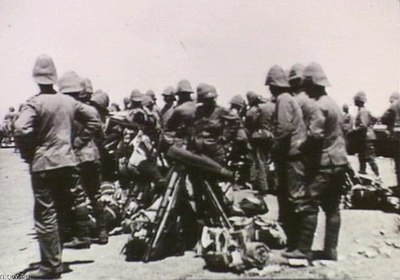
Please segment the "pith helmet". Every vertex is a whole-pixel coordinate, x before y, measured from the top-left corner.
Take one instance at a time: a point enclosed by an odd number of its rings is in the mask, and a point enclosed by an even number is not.
[[[331,85],[328,80],[320,64],[318,64],[314,62],[311,63],[311,64],[306,67],[303,73],[303,80],[310,81],[312,81],[313,84],[318,85],[324,87],[329,86]]]
[[[93,86],[90,80],[91,79],[85,78],[83,80],[84,84],[84,88],[85,92],[89,93],[93,93],[94,92],[93,90]]]
[[[52,58],[47,55],[43,54],[43,55],[38,56],[35,62],[33,70],[33,78],[35,82],[35,83],[39,84],[48,85],[55,84],[57,81],[57,74],[55,66],[53,61]]]
[[[200,83],[197,87],[196,91],[197,95],[197,100],[200,101],[203,99],[208,90],[206,89],[209,88],[209,85],[205,83]]]
[[[142,93],[139,90],[135,89],[133,90],[132,91],[130,97],[131,101],[136,102],[141,102],[143,101],[143,97],[144,97]]]
[[[178,82],[177,89],[175,94],[184,93],[193,93],[193,90],[191,86],[189,81],[185,79]]]
[[[174,96],[175,89],[171,86],[169,86],[165,88],[162,93],[163,96]]]
[[[245,101],[242,97],[241,95],[236,95],[230,100],[230,104],[232,104],[237,105],[241,107],[245,107],[246,106],[246,102]]]
[[[214,98],[218,96],[217,92],[215,87],[211,85],[208,85],[208,86],[205,91],[205,94],[203,98],[205,99]]]
[[[62,93],[70,93],[81,92],[84,88],[84,84],[83,79],[79,77],[77,73],[73,71],[71,71],[64,73],[64,75],[59,79],[58,83],[59,87],[59,91]]]
[[[259,95],[252,91],[248,91],[246,94],[247,99],[250,104],[255,103],[253,102],[258,102],[259,100]]]
[[[144,106],[148,106],[154,104],[154,102],[152,98],[148,95],[144,95],[143,97],[142,104]]]
[[[367,98],[365,92],[361,91],[359,91],[354,97],[354,101],[358,101],[357,100],[365,103],[367,100]]]
[[[278,65],[273,65],[268,72],[266,80],[265,85],[271,85],[279,87],[289,87],[289,85],[287,77],[283,69],[283,68]]]
[[[124,105],[128,105],[130,102],[130,98],[128,97],[124,97],[123,100]]]
[[[152,90],[148,90],[145,95],[149,96],[152,100],[156,100],[156,95],[154,91]]]
[[[392,103],[400,99],[400,94],[397,92],[393,92],[391,95],[389,101],[390,99],[390,103]]]
[[[99,106],[102,110],[106,110],[109,105],[109,95],[101,90],[96,90],[92,96],[91,99],[91,101]]]
[[[301,64],[297,63],[292,66],[289,72],[289,80],[298,79],[302,79],[305,66]]]

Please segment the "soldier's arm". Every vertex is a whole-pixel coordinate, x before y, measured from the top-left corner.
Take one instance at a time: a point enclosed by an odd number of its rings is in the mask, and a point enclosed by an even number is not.
[[[383,124],[384,124],[388,126],[393,126],[395,121],[395,112],[392,108],[392,107],[387,110],[386,111],[381,118],[382,125]]]
[[[81,103],[77,101],[75,115],[75,119],[83,125],[83,128],[80,134],[74,140],[74,148],[80,149],[86,145],[95,135],[101,131],[102,125],[99,114],[91,107]]]
[[[172,114],[170,118],[168,120],[166,124],[166,130],[168,131],[172,131],[177,129],[179,125],[179,115],[177,110],[175,109]]]
[[[28,101],[22,108],[18,118],[14,124],[15,128],[14,135],[16,144],[20,151],[21,157],[24,160],[29,163],[32,161],[36,145],[35,144],[35,137],[37,117],[37,109],[35,103],[32,101]]]
[[[359,119],[358,128],[362,130],[363,129],[367,128],[369,124],[370,119],[370,115],[368,111],[366,110],[360,110],[359,113]]]
[[[324,126],[326,118],[325,114],[324,113],[321,109],[314,105],[311,109],[311,115],[310,122],[307,133],[307,136],[317,140],[318,139],[322,139],[324,136]]]
[[[289,101],[288,99],[280,99],[277,105],[277,112],[276,135],[275,135],[277,140],[285,138],[291,135],[294,130],[293,123],[292,125],[292,120],[293,118],[291,114],[293,110],[292,106]]]

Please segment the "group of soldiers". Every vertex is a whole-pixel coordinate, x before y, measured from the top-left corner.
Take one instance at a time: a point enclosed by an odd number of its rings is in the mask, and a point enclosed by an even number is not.
[[[40,267],[28,275],[33,279],[58,278],[62,274],[61,254],[63,248],[89,248],[92,242],[107,244],[108,236],[104,216],[104,204],[100,197],[100,186],[106,182],[118,181],[123,188],[133,188],[132,179],[150,181],[154,194],[162,194],[167,184],[162,168],[173,163],[165,156],[172,144],[206,156],[227,168],[233,169],[240,165],[236,182],[245,186],[251,186],[262,194],[273,193],[277,195],[279,207],[279,220],[288,238],[287,250],[283,255],[288,258],[298,258],[310,260],[314,257],[336,261],[340,221],[339,205],[348,166],[345,136],[345,119],[339,107],[325,90],[330,84],[321,66],[314,62],[306,67],[296,63],[287,74],[281,66],[275,65],[269,69],[264,85],[269,88],[272,98],[268,100],[253,92],[246,93],[247,102],[241,95],[232,96],[229,109],[219,106],[217,102],[218,92],[214,86],[202,82],[194,91],[189,81],[181,79],[176,88],[169,86],[161,93],[165,106],[160,110],[157,106],[155,93],[150,90],[144,94],[137,90],[132,91],[130,97],[125,98],[122,111],[116,104],[109,106],[109,96],[101,90],[94,91],[90,80],[79,77],[74,71],[67,72],[58,80],[54,61],[48,55],[41,55],[36,60],[33,71],[33,78],[41,91],[23,105],[14,124],[15,139],[22,158],[29,164],[35,202],[34,211],[35,224],[41,255]],[[324,248],[317,256],[310,253],[316,227],[319,207],[326,213],[326,226]],[[81,202],[88,198],[96,221],[96,238],[90,238],[87,225],[89,213],[87,205]],[[271,162],[275,166],[278,182],[274,190],[269,179]],[[387,124],[395,119],[393,108],[384,116]],[[57,83],[59,94],[53,87]]]

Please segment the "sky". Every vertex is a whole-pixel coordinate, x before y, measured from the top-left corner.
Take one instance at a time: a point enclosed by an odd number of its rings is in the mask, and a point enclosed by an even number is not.
[[[217,88],[220,103],[225,106],[232,96],[252,90],[266,96],[270,95],[264,84],[269,67],[277,64],[288,70],[295,63],[309,64],[314,61],[321,64],[331,84],[327,91],[339,104],[352,103],[352,97],[361,89],[369,96],[367,105],[375,115],[380,115],[388,105],[388,100],[391,93],[399,90],[400,65],[399,6],[398,0],[221,0],[126,0],[101,1],[97,0],[76,1],[40,0],[31,1],[17,0],[0,0],[0,83],[1,87],[0,118],[5,114],[9,106],[17,106],[39,91],[32,79],[33,64],[37,56],[44,53],[50,55],[54,59],[59,76],[72,69],[80,75],[91,79],[95,89],[102,89],[108,93],[113,101],[121,104],[123,98],[136,88],[144,92],[152,88],[158,95],[168,85],[176,86],[180,79],[188,79],[194,88],[201,82],[212,84]]]

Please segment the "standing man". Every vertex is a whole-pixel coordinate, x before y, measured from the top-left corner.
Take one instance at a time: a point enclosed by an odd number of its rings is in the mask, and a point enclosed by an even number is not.
[[[305,92],[302,85],[303,72],[305,67],[301,64],[294,64],[290,70],[289,75],[289,83],[291,87],[292,94],[294,98],[299,105],[301,109],[303,116],[304,123],[308,132],[312,134],[321,134],[321,122],[323,121],[323,117],[321,112],[317,105],[315,100],[311,99]],[[305,151],[301,151],[304,153],[304,158],[306,169],[306,180],[313,176],[318,166],[314,166],[314,163],[318,162],[319,152],[314,152],[319,150],[314,147]]]
[[[303,156],[299,149],[301,143],[305,142],[306,134],[306,128],[303,119],[301,108],[290,93],[290,87],[284,71],[281,66],[275,65],[269,71],[264,85],[269,86],[269,90],[276,100],[275,121],[276,121],[275,132],[275,142],[272,151],[278,176],[279,184],[277,193],[279,208],[279,219],[286,234],[288,239],[288,252],[294,250],[297,244],[298,231],[299,227],[297,223],[302,214],[304,201],[306,200],[305,171],[303,160]]]
[[[366,174],[367,162],[369,164],[373,172],[378,179],[379,177],[379,170],[377,165],[375,161],[375,150],[373,141],[376,140],[376,136],[373,130],[373,125],[375,124],[376,120],[371,114],[365,107],[365,104],[367,100],[366,94],[362,91],[359,91],[354,97],[354,105],[358,108],[358,112],[355,121],[355,130],[359,137],[361,146],[359,149],[358,157],[359,161],[359,173]]]
[[[59,278],[62,271],[62,264],[61,260],[62,250],[60,233],[64,233],[72,204],[70,189],[75,185],[79,175],[76,170],[78,160],[74,152],[74,148],[79,148],[83,146],[90,140],[91,134],[101,127],[96,116],[79,102],[68,96],[57,94],[53,87],[57,80],[56,70],[52,59],[46,55],[42,55],[37,58],[33,71],[33,78],[40,88],[40,93],[28,100],[22,109],[19,117],[15,124],[16,141],[21,153],[21,157],[30,165],[31,180],[35,203],[34,210],[35,225],[39,244],[41,259],[39,268],[26,276],[31,279],[38,279]],[[74,120],[79,121],[83,126],[83,133],[72,142],[72,132],[74,128]]]
[[[397,185],[400,186],[400,99],[391,99],[391,104],[390,106],[381,118],[381,122],[386,125],[389,131],[390,135],[394,141],[395,147],[393,150],[393,156],[395,163],[395,169],[397,181]],[[393,93],[391,97],[392,97],[394,95]]]
[[[269,161],[270,157],[269,156],[272,142],[273,128],[268,126],[269,120],[270,120],[275,109],[275,105],[268,102],[268,104],[264,103],[259,95],[249,90],[246,95],[249,105],[249,110],[247,110],[244,124],[248,134],[250,144],[252,149],[251,149],[254,162],[252,169],[253,176],[252,176],[252,183],[259,192],[266,195],[270,190],[268,185]],[[271,105],[273,109],[271,111]]]
[[[308,96],[316,101],[318,106],[322,113],[323,121],[317,123],[321,128],[315,132],[308,130],[308,136],[302,147],[309,145],[315,146],[315,142],[321,142],[320,151],[321,156],[318,162],[318,169],[308,186],[309,200],[303,209],[300,217],[301,227],[298,244],[296,250],[286,255],[286,257],[311,259],[311,248],[315,231],[316,230],[319,206],[325,211],[326,219],[324,249],[316,258],[332,260],[337,260],[337,249],[340,226],[340,214],[339,207],[345,176],[345,171],[347,167],[347,157],[342,127],[343,123],[343,117],[339,106],[326,94],[325,87],[330,85],[327,78],[320,65],[312,62],[304,71],[304,78],[303,82],[304,88]]]
[[[108,244],[108,238],[104,215],[104,204],[100,199],[100,194],[99,190],[101,182],[100,153],[94,138],[102,138],[102,134],[96,133],[84,146],[75,148],[75,152],[79,160],[80,184],[75,191],[75,205],[74,209],[76,221],[76,229],[75,236],[73,240],[64,244],[64,248],[77,249],[89,248],[91,243],[89,232],[89,215],[85,199],[86,195],[90,200],[96,222],[96,237],[94,241],[99,244]],[[91,111],[93,115],[97,116],[100,123],[100,116],[95,107],[91,106],[91,99],[93,92],[93,88],[90,80],[81,78],[74,72],[67,72],[62,76],[58,82],[60,92],[70,96],[83,103],[82,105],[87,111]],[[76,131],[74,136],[78,137],[83,131],[84,127],[79,122],[75,122]]]
[[[346,104],[344,104],[342,108],[344,120],[343,126],[343,130],[346,137],[348,134],[348,133],[352,131],[354,127],[354,120],[353,116],[349,113],[349,106]]]

